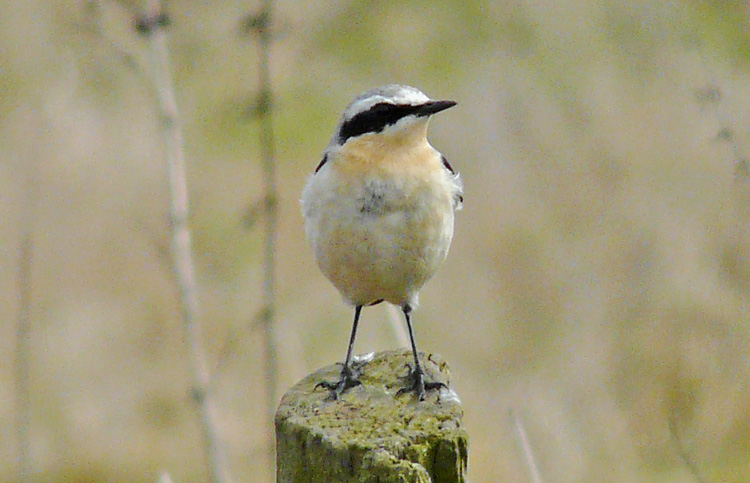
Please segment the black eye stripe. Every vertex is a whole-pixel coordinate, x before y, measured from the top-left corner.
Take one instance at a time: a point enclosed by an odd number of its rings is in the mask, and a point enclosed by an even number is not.
[[[338,134],[338,139],[341,144],[345,143],[347,139],[364,134],[381,132],[386,126],[394,124],[400,119],[411,114],[417,113],[421,106],[405,105],[397,105],[386,103],[379,103],[374,105],[369,109],[356,115],[342,124]]]

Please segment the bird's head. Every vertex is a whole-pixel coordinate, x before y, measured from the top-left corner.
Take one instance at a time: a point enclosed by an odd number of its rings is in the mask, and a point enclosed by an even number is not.
[[[428,120],[433,114],[454,106],[457,102],[444,100],[432,100],[421,91],[413,87],[402,85],[393,84],[383,86],[367,91],[353,100],[345,110],[336,131],[332,144],[342,146],[350,139],[369,134],[396,135],[409,133],[419,126],[425,127]]]

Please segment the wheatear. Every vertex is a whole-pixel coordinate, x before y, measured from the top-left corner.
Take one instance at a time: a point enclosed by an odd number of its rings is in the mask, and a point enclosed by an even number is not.
[[[454,212],[461,207],[463,199],[461,179],[443,155],[432,147],[426,137],[430,116],[456,105],[454,101],[434,101],[416,88],[400,85],[387,85],[363,93],[348,105],[321,162],[305,186],[301,201],[306,222],[306,235],[313,248],[317,263],[325,275],[355,309],[354,321],[344,366],[339,381],[321,383],[336,397],[348,389],[361,384],[352,365],[352,352],[362,307],[386,301],[402,308],[408,328],[415,363],[409,374],[409,385],[398,392],[414,391],[421,401],[426,391],[445,386],[438,382],[426,382],[423,368],[420,363],[410,316],[412,310],[418,306],[418,291],[432,277],[447,255],[453,235]]]

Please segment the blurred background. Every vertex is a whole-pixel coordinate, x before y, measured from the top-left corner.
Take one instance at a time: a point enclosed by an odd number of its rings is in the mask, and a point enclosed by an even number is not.
[[[362,91],[392,81],[417,86],[433,98],[457,100],[459,106],[433,119],[429,139],[464,177],[465,201],[448,261],[423,291],[414,323],[421,350],[440,353],[453,369],[452,385],[462,398],[470,444],[469,478],[472,482],[531,481],[518,427],[523,426],[543,482],[633,482],[750,481],[750,131],[750,5],[742,1],[379,1],[280,0],[274,3],[270,60],[279,198],[275,328],[279,396],[308,372],[343,359],[353,313],[318,270],[305,240],[298,199],[304,183],[319,161],[346,104]],[[175,482],[205,482],[208,476],[177,287],[170,260],[169,194],[165,151],[146,38],[133,28],[141,1],[37,1],[0,4],[0,449],[0,481],[19,481],[19,424],[25,417],[31,481],[155,481],[166,470]],[[274,482],[261,331],[263,222],[247,223],[263,194],[258,107],[259,41],[246,27],[260,8],[259,2],[169,1],[168,44],[177,102],[182,115],[203,340],[211,367],[220,364],[210,387],[220,415],[218,431],[236,481]],[[356,352],[391,349],[397,345],[386,306],[365,309]],[[18,347],[24,347],[29,395],[18,399]],[[25,317],[26,340],[19,346],[18,327]]]

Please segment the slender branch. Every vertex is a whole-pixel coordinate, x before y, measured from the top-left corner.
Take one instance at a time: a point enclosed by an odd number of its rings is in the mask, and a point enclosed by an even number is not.
[[[680,437],[679,436],[677,427],[678,421],[677,422],[678,415],[675,411],[668,419],[668,427],[671,440],[679,457],[689,472],[698,483],[706,483],[697,465],[690,456],[687,450],[684,446]]]
[[[264,185],[266,204],[266,228],[263,259],[263,270],[264,278],[263,285],[264,307],[261,313],[261,318],[264,329],[265,346],[266,350],[265,384],[267,393],[267,437],[269,441],[269,459],[273,459],[273,425],[277,394],[278,370],[274,320],[275,316],[275,263],[277,212],[277,199],[275,148],[272,111],[273,101],[270,76],[270,57],[271,39],[269,26],[271,21],[273,0],[263,0],[263,15],[267,20],[266,28],[260,28],[260,90],[262,99],[267,100],[267,109],[261,119],[260,141],[261,145]]]
[[[74,25],[83,33],[93,36],[97,42],[97,47],[103,47],[116,57],[121,63],[143,80],[147,79],[146,74],[134,56],[104,31],[101,26],[101,6],[98,1],[92,0],[87,0],[84,4],[84,18],[82,22],[74,22]]]
[[[231,481],[226,459],[218,433],[218,414],[212,393],[209,389],[210,377],[207,360],[202,342],[197,285],[191,247],[191,237],[188,224],[188,194],[182,129],[171,76],[166,33],[164,27],[168,22],[168,18],[162,9],[160,0],[149,0],[147,14],[139,19],[136,26],[141,34],[148,36],[154,80],[162,123],[169,177],[171,199],[170,208],[172,235],[172,257],[181,299],[182,315],[185,333],[189,348],[193,382],[193,395],[199,407],[202,427],[211,479],[215,483],[222,483]]]
[[[268,436],[271,442],[268,447],[273,448],[272,440],[273,432],[272,423],[277,402],[278,363],[274,320],[276,308],[275,291],[275,258],[277,230],[277,208],[278,196],[276,178],[275,142],[273,124],[273,97],[270,67],[272,32],[273,0],[264,0],[260,11],[257,15],[249,17],[245,22],[245,30],[258,36],[260,55],[259,78],[259,91],[255,109],[260,121],[260,144],[262,163],[264,196],[261,206],[265,221],[265,237],[263,247],[263,303],[260,315],[260,322],[264,330],[265,364],[265,384],[267,392]]]
[[[514,422],[520,441],[523,452],[525,457],[526,463],[530,473],[531,479],[533,483],[541,483],[542,481],[540,473],[526,432],[523,423],[516,413],[511,410],[510,415]]]

